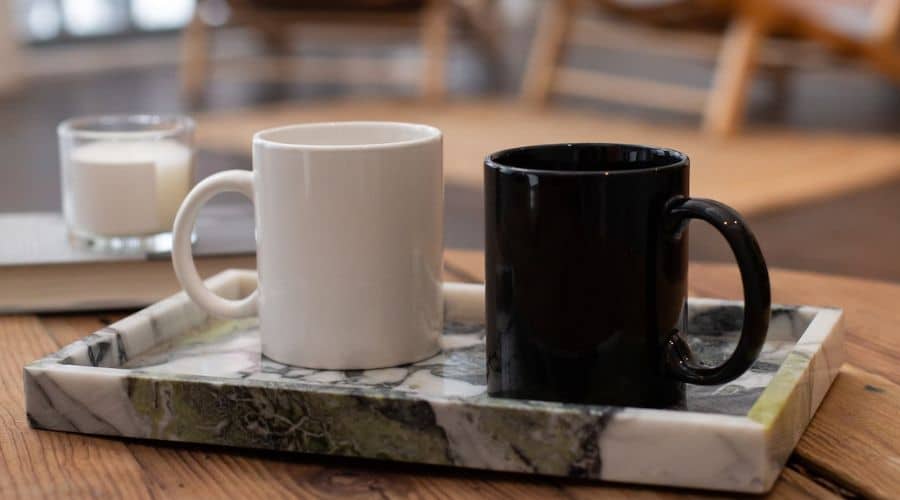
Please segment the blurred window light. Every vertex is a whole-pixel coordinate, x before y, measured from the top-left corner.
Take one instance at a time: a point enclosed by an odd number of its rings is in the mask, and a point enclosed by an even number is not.
[[[89,36],[109,34],[124,31],[128,26],[128,12],[124,0],[62,0],[64,26],[68,32],[75,36]]]
[[[35,40],[46,40],[58,37],[62,29],[62,19],[58,4],[53,0],[35,0],[27,4],[24,17],[25,29],[25,35],[28,39]]]
[[[190,20],[195,8],[196,0],[131,0],[131,14],[133,22],[141,30],[160,30],[180,28]]]
[[[209,0],[202,2],[197,0],[11,0],[15,31],[20,38],[29,42],[43,42],[70,41],[84,37],[130,36],[144,32],[177,30],[189,23],[198,8],[202,20],[213,25],[221,25],[227,21],[230,10],[225,0]],[[5,0],[0,0],[1,9]]]

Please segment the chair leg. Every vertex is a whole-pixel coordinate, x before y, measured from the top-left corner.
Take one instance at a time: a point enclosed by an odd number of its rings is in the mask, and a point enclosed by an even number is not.
[[[181,43],[180,82],[182,95],[190,104],[196,104],[203,95],[210,68],[210,28],[205,25],[199,15],[195,14],[192,20],[183,30]]]
[[[547,0],[541,13],[536,33],[533,41],[522,87],[521,95],[523,99],[534,104],[543,104],[551,92],[556,72],[571,26],[576,5],[574,0]]]
[[[15,37],[13,21],[7,13],[11,9],[10,2],[0,0],[0,44],[0,66],[4,67],[0,74],[0,98],[6,93],[11,92],[20,88],[23,80],[22,76],[20,51],[18,42]]]
[[[733,21],[726,34],[719,54],[712,88],[707,101],[704,118],[704,128],[707,132],[720,136],[732,135],[739,130],[743,116],[749,82],[757,63],[759,49],[766,32],[766,24],[760,16],[749,14],[742,14]]]
[[[450,25],[452,12],[448,1],[441,0],[431,0],[424,11],[421,29],[421,36],[424,62],[422,68],[421,86],[420,91],[423,98],[427,100],[436,101],[442,100],[446,95],[446,70],[449,47]]]

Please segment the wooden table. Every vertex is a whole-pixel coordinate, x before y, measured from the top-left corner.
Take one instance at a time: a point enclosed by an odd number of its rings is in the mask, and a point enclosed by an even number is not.
[[[157,497],[276,498],[290,495],[370,498],[405,497],[428,498],[486,497],[523,498],[668,498],[688,493],[694,496],[723,496],[713,493],[628,486],[499,473],[327,457],[248,451],[212,447],[104,438],[29,429],[24,410],[22,376],[22,365],[45,355],[121,317],[123,313],[96,313],[36,316],[0,316],[0,498],[84,496],[142,498]],[[900,498],[900,336],[895,329],[900,320],[900,285],[780,270],[772,270],[773,296],[777,302],[840,306],[846,310],[848,360],[769,496],[828,498],[843,495]],[[740,290],[737,272],[732,266],[695,264],[691,268],[691,295],[738,299]],[[447,251],[446,274],[447,280],[480,281],[483,275],[482,254],[475,252]]]

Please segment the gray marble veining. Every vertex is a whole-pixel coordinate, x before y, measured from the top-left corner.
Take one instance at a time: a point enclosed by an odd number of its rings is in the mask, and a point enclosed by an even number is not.
[[[25,388],[29,421],[34,427],[76,432],[284,450],[621,481],[761,493],[770,488],[838,370],[843,358],[841,310],[803,306],[774,308],[767,345],[752,369],[731,383],[719,386],[690,386],[684,406],[662,410],[579,405],[491,398],[485,394],[483,326],[479,319],[481,288],[450,285],[447,290],[446,323],[440,355],[411,365],[367,371],[314,370],[284,365],[262,357],[255,319],[236,321],[211,320],[180,293],[25,367]],[[706,299],[690,299],[688,309],[689,340],[702,359],[715,363],[731,351],[743,315],[740,304]],[[210,280],[210,285],[225,296],[238,297],[254,286],[252,273],[229,271]]]

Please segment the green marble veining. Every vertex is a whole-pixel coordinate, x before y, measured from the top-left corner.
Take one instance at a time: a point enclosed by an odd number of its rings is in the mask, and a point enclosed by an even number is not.
[[[441,428],[436,425],[429,404],[422,402],[410,404],[389,398],[367,397],[281,390],[273,388],[242,386],[227,386],[198,382],[168,381],[132,379],[129,384],[129,394],[136,410],[152,422],[150,437],[156,438],[325,454],[392,458],[397,460],[449,464],[446,438]]]
[[[799,383],[809,365],[810,360],[808,355],[801,353],[791,352],[781,365],[779,369],[748,413],[747,417],[768,427],[781,413],[784,407],[790,400],[791,395],[798,390],[800,390]]]

